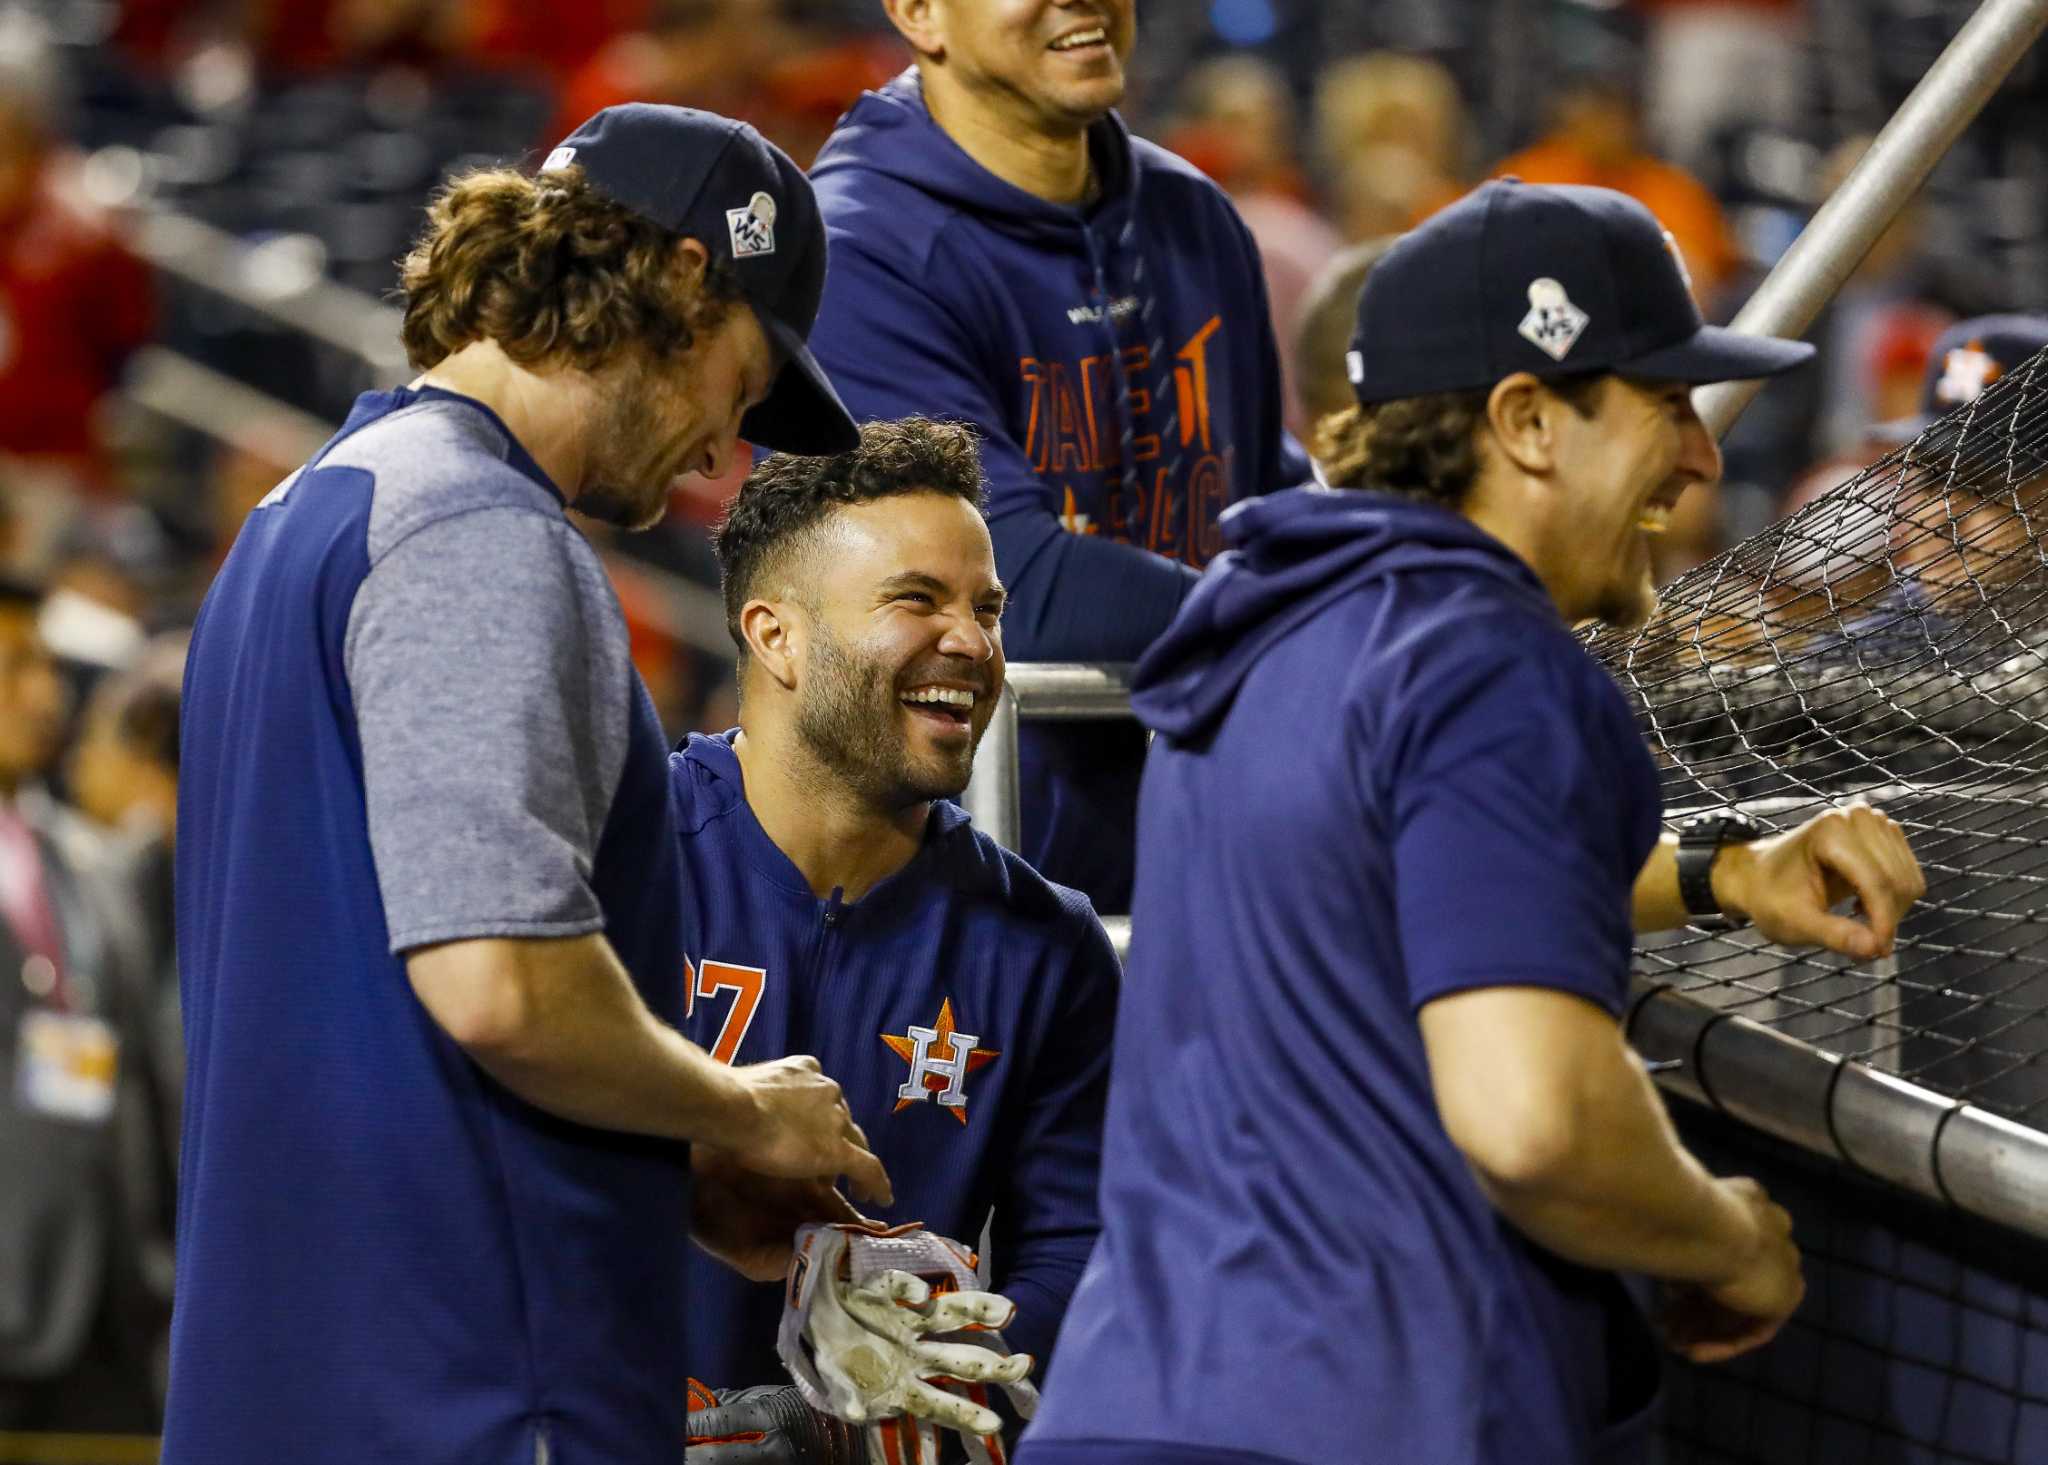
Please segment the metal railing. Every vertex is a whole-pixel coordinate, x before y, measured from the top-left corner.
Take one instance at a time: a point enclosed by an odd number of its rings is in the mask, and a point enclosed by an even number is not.
[[[1709,1005],[1663,984],[1634,976],[1624,1032],[1663,1090],[1902,1189],[2048,1241],[2048,1135]],[[1008,667],[1006,686],[978,753],[972,779],[961,801],[980,828],[1011,849],[1017,848],[1022,796],[1017,757],[1020,720],[1109,720],[1129,717],[1129,666],[1023,662]],[[1133,931],[1129,915],[1103,918],[1121,959],[1127,955]]]

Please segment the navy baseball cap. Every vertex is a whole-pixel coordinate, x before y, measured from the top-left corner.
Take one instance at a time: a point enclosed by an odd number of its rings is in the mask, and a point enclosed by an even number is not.
[[[1596,187],[1531,185],[1508,179],[1486,183],[1403,236],[1376,265],[1363,286],[1347,369],[1358,402],[1370,404],[1433,393],[1484,389],[1518,371],[1549,379],[1608,371],[1648,380],[1702,383],[1776,375],[1810,360],[1815,349],[1807,343],[1745,334],[1703,324],[1675,243],[1646,207],[1624,194]]]
[[[1872,428],[1872,437],[1885,443],[1902,443],[1915,437],[1946,413],[1976,400],[1993,382],[2048,346],[2048,315],[2001,314],[1964,319],[1944,331],[1931,350],[1917,415],[1884,423]]]
[[[806,343],[819,308],[826,273],[827,239],[810,182],[790,158],[746,123],[696,109],[632,102],[604,109],[583,123],[549,154],[540,171],[575,166],[606,196],[655,225],[701,242],[715,259],[728,260],[782,364],[767,397],[742,419],[741,434],[749,443],[774,450],[813,455],[847,452],[859,444],[858,428]]]

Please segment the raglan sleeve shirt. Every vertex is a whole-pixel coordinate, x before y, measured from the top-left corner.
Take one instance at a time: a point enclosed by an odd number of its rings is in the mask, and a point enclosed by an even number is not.
[[[595,554],[565,520],[522,508],[494,507],[453,514],[412,531],[374,561],[353,602],[345,645],[346,673],[361,747],[370,840],[393,954],[434,942],[487,937],[565,937],[601,930],[605,921],[591,883],[592,863],[626,756],[630,675],[624,632]]]
[[[1660,801],[1656,772],[1620,690],[1557,628],[1530,633],[1482,624],[1469,627],[1446,654],[1419,661],[1388,715],[1383,783],[1391,826],[1398,925],[1412,1007],[1472,988],[1506,985],[1546,987],[1575,994],[1619,1017],[1625,1003],[1632,942],[1630,899],[1633,882],[1657,837]]]
[[[911,277],[908,260],[887,259],[850,233],[835,231],[832,240],[832,288],[827,291],[809,343],[856,417],[866,421],[916,415],[972,423],[982,434],[982,459],[989,486],[990,527],[999,568],[1010,596],[1004,622],[1007,650],[1013,660],[1133,661],[1164,631],[1197,575],[1192,568],[1130,544],[1064,532],[1054,487],[1034,472],[1022,446],[1010,433],[994,364],[988,360],[993,330],[978,331],[931,288],[934,280],[974,281],[978,272],[966,262],[951,258],[942,233],[918,278]]]
[[[1011,1162],[996,1204],[993,1235],[999,1290],[1017,1304],[1018,1313],[1004,1337],[1013,1348],[1046,1359],[1100,1229],[1097,1190],[1108,1073],[1120,968],[1109,938],[1084,898],[1067,891],[1079,932],[1047,1040],[1039,1049],[1011,1151]]]

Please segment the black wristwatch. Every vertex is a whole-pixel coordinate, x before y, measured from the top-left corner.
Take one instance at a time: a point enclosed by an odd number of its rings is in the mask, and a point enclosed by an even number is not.
[[[1724,914],[1713,890],[1711,876],[1714,862],[1721,849],[1728,844],[1746,842],[1760,837],[1767,832],[1758,821],[1731,808],[1690,816],[1677,825],[1676,867],[1680,896],[1687,912],[1694,917],[1719,917]]]

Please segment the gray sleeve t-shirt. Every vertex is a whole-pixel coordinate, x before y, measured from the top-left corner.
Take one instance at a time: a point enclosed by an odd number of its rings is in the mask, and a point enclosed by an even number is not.
[[[431,943],[469,938],[574,936],[605,925],[589,876],[626,755],[632,675],[623,616],[594,551],[561,513],[559,500],[506,461],[502,429],[473,407],[436,400],[407,409],[345,441],[322,465],[368,467],[376,476],[369,532],[370,569],[354,598],[345,645],[345,666],[361,745],[370,842],[394,954]]]

